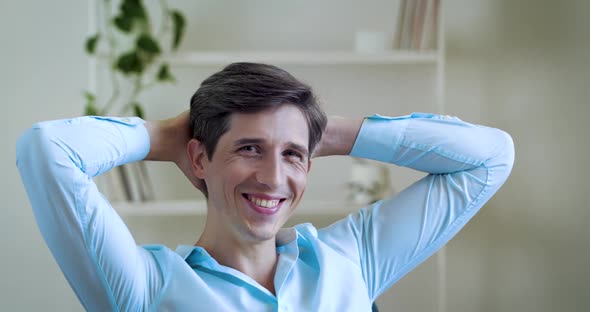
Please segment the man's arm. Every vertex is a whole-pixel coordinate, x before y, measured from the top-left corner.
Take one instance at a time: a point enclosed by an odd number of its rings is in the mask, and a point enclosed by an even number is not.
[[[87,310],[105,311],[134,309],[141,310],[147,307],[163,283],[162,273],[149,251],[137,246],[126,226],[111,205],[99,192],[92,178],[120,165],[143,159],[148,153],[158,156],[157,151],[168,149],[180,149],[170,145],[174,140],[166,138],[171,130],[164,131],[160,124],[151,122],[149,135],[142,119],[134,118],[81,117],[72,119],[43,122],[35,125],[24,133],[17,143],[17,165],[27,192],[41,233],[68,281]]]
[[[455,235],[495,193],[509,176],[514,160],[514,149],[511,137],[501,130],[470,124],[453,117],[417,113],[396,118],[372,116],[365,119],[350,151],[351,156],[371,159],[407,167],[427,173],[425,177],[391,198],[373,204],[319,232],[320,239],[359,265],[363,272],[370,298],[374,299],[439,249]],[[340,154],[346,151],[354,132],[346,132],[357,127],[354,120],[338,124],[332,123],[333,129],[328,125],[326,141],[321,143],[317,155]],[[333,133],[349,133],[349,135],[334,136]],[[339,138],[344,141],[338,143],[330,142]]]

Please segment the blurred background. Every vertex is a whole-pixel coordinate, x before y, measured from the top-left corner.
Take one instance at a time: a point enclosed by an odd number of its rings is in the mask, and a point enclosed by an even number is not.
[[[371,114],[402,115],[415,111],[444,112],[469,122],[498,127],[512,134],[516,147],[516,161],[511,177],[479,214],[447,245],[444,255],[434,256],[391,288],[378,302],[380,311],[587,311],[590,307],[590,227],[586,226],[590,211],[584,197],[590,190],[587,182],[590,126],[586,121],[589,112],[590,65],[590,2],[582,0],[452,0],[442,1],[440,11],[443,28],[438,33],[444,44],[399,58],[382,56],[379,38],[385,37],[393,48],[403,7],[401,1],[373,0],[363,1],[249,1],[209,0],[189,1],[171,0],[167,3],[186,17],[185,35],[170,69],[177,83],[158,85],[140,97],[147,119],[168,118],[188,108],[189,99],[204,78],[223,68],[223,61],[191,60],[195,52],[211,52],[215,59],[223,55],[216,51],[251,52],[282,67],[313,86],[329,115],[362,116]],[[18,136],[36,121],[76,117],[84,113],[84,91],[94,88],[99,99],[110,91],[102,62],[91,63],[83,47],[92,30],[95,1],[1,1],[0,6],[0,104],[3,109],[0,140],[6,151],[0,155],[2,212],[0,219],[0,264],[0,311],[78,311],[83,310],[41,238],[15,165],[15,146]],[[129,209],[142,209],[143,204],[116,203],[138,243],[162,243],[174,249],[177,244],[194,244],[204,223],[202,213],[187,210],[201,198],[172,164],[146,163],[154,190],[153,213],[129,213]],[[315,161],[306,195],[310,209],[294,218],[291,223],[312,222],[321,228],[339,217],[338,213],[310,213],[321,201],[348,202],[352,160],[345,157]],[[398,191],[422,175],[402,169],[389,168],[390,191]],[[329,51],[358,51],[340,59]],[[161,212],[168,207],[182,210],[176,213]],[[148,8],[157,8],[157,2],[146,1]],[[293,51],[293,58],[284,56],[281,51]],[[369,31],[369,43],[360,38]]]

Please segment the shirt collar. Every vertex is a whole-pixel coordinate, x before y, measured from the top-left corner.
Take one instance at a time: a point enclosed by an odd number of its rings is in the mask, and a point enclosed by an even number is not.
[[[175,252],[185,260],[187,259],[187,258],[190,254],[197,246],[183,245],[178,245]]]

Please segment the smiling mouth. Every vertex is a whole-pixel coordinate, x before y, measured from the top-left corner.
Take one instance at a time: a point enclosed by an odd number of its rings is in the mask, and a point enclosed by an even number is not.
[[[280,204],[286,200],[286,198],[276,199],[269,199],[261,198],[247,194],[243,193],[242,196],[249,201],[259,207],[267,209],[272,209],[277,208]]]

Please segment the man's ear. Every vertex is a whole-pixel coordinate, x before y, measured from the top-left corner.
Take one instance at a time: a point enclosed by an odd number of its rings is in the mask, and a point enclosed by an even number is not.
[[[193,138],[188,142],[187,147],[187,154],[191,164],[192,171],[195,176],[200,179],[204,179],[205,177],[204,162],[208,160],[207,155],[204,144],[198,140]]]
[[[310,157],[308,160],[308,166],[307,171],[308,175],[311,170],[312,165],[312,161]]]

